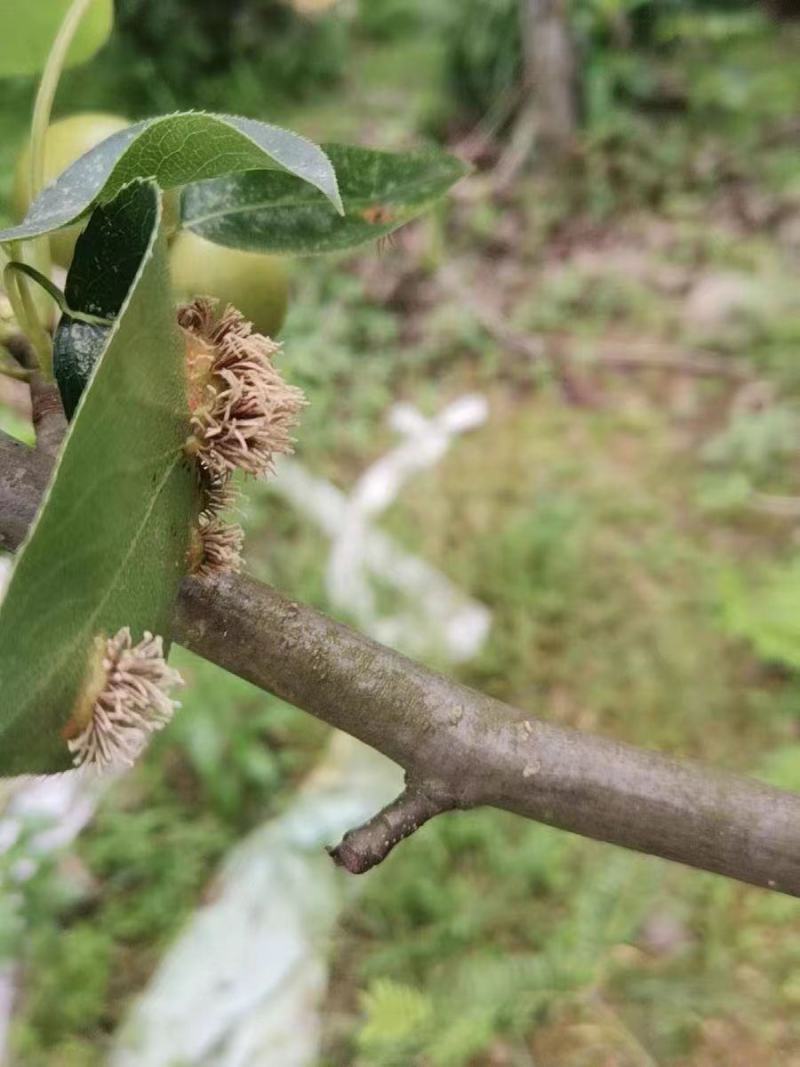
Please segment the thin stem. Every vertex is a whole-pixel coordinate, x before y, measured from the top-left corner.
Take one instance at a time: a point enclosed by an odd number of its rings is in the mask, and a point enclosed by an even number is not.
[[[0,363],[0,374],[9,378],[26,383],[30,382],[31,372],[7,363]]]
[[[12,309],[13,315],[20,329],[26,336],[30,334],[27,312],[23,303],[19,287],[17,274],[6,266],[3,275],[3,282],[6,294]]]
[[[4,286],[18,324],[30,341],[36,354],[38,368],[47,380],[53,380],[53,370],[52,339],[42,325],[35,306],[31,290],[26,279],[12,264],[8,264],[3,271]],[[15,249],[15,254],[20,250]]]
[[[31,202],[36,198],[44,185],[45,173],[45,149],[46,135],[50,122],[53,102],[68,51],[81,22],[94,0],[73,0],[63,20],[51,47],[41,78],[33,110],[31,129],[31,155],[30,186]]]
[[[0,364],[0,370],[29,383],[32,420],[36,436],[36,449],[52,458],[56,456],[67,431],[68,426],[58,388],[55,383],[46,381],[35,367],[35,356],[28,338],[19,333],[6,338],[5,348],[18,365],[16,374]]]
[[[45,144],[55,95],[69,48],[81,22],[93,0],[73,0],[53,41],[41,78],[33,110],[31,126],[31,165],[29,177],[30,203],[35,200],[45,183]],[[18,298],[10,296],[21,327],[26,330],[36,351],[41,371],[48,379],[52,379],[52,345],[42,320],[42,314],[27,279],[17,275],[14,284]],[[18,245],[12,247],[12,258],[21,262],[29,258],[39,266],[42,274],[49,277],[51,269],[49,238],[45,236],[30,242],[30,253],[27,258]]]
[[[9,272],[13,271],[28,277],[39,285],[55,303],[61,313],[73,319],[92,325],[109,326],[113,325],[113,320],[83,312],[74,311],[68,306],[64,293],[47,277],[33,267],[23,262],[11,261],[4,269]]]

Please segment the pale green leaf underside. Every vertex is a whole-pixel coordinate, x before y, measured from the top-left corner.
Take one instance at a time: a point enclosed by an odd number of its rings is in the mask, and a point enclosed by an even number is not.
[[[468,171],[465,165],[455,158],[435,149],[398,154],[351,146],[331,144],[322,146],[335,168],[345,212],[339,215],[317,190],[286,173],[258,170],[191,184],[184,189],[182,199],[182,225],[212,242],[251,251],[302,254],[324,253],[340,250],[383,237],[428,208]]]
[[[0,0],[0,77],[7,77],[36,74],[44,68],[50,47],[73,0]],[[113,25],[113,0],[94,0],[81,22],[67,54],[66,67],[87,61],[107,41]]]
[[[147,120],[111,136],[75,162],[37,198],[22,223],[0,232],[0,242],[26,240],[61,228],[84,216],[94,204],[110,201],[124,185],[137,178],[152,178],[163,190],[240,171],[278,167],[310,184],[324,195],[339,211],[341,204],[335,172],[323,149],[293,132],[242,117],[185,113]]]
[[[69,767],[70,757],[61,733],[69,717],[96,634],[112,635],[128,624],[137,640],[145,628],[168,636],[171,610],[184,567],[196,491],[194,474],[181,449],[188,431],[182,341],[176,325],[167,270],[165,239],[156,229],[160,213],[158,190],[150,183],[138,183],[123,193],[138,208],[148,200],[152,236],[131,290],[79,405],[46,498],[28,540],[17,559],[8,591],[0,609],[0,774],[49,773]],[[142,211],[131,212],[141,225]]]

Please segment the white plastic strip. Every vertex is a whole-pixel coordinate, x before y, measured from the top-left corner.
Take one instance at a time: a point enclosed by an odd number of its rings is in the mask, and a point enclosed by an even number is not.
[[[327,590],[332,602],[349,613],[365,633],[410,655],[429,654],[435,648],[451,662],[463,662],[475,656],[487,637],[492,618],[486,607],[467,596],[436,568],[404,550],[373,525],[375,518],[391,505],[412,475],[434,465],[443,458],[456,436],[480,426],[487,418],[488,406],[484,397],[470,393],[449,404],[435,419],[426,419],[410,405],[396,405],[390,413],[390,424],[404,438],[399,445],[367,469],[347,496],[329,482],[315,477],[295,460],[283,459],[272,488],[310,518],[331,538],[332,546],[326,573]],[[404,607],[387,617],[378,610],[373,578],[392,586],[402,597]]]
[[[338,839],[349,827],[365,820],[400,790],[402,774],[388,760],[353,739],[335,734],[325,758],[311,775],[284,814],[251,833],[229,855],[208,896],[210,902],[199,909],[161,963],[150,984],[117,1036],[109,1067],[304,1067],[317,1062],[321,1027],[320,1011],[327,989],[329,941],[341,908],[360,883],[337,870],[323,851],[323,844]]]

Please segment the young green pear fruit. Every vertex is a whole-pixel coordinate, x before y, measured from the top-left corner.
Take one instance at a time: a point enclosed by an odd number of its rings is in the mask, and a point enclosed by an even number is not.
[[[106,138],[130,125],[129,120],[117,115],[95,112],[87,112],[73,115],[56,121],[48,128],[45,138],[45,185],[50,183],[75,161]],[[15,171],[12,193],[12,208],[17,219],[22,221],[31,203],[30,175],[31,161],[31,150],[29,142],[19,157]],[[67,269],[72,261],[77,238],[86,222],[50,234],[51,254],[54,262]]]
[[[288,275],[281,257],[238,250],[214,244],[188,231],[181,231],[171,247],[170,260],[173,285],[177,297],[190,300],[200,296],[213,297],[223,305],[231,304],[252,324],[257,332],[268,337],[275,337],[283,326],[288,304]]]

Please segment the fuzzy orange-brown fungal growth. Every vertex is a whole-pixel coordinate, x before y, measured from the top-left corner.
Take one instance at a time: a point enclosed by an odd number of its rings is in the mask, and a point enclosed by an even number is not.
[[[76,766],[91,766],[99,771],[132,765],[144,749],[151,734],[167,725],[179,704],[169,696],[170,689],[183,684],[180,674],[168,666],[164,657],[162,638],[146,632],[140,642],[133,644],[130,628],[125,627],[110,639],[99,639],[95,661],[67,731],[67,744]]]
[[[201,477],[201,492],[203,504],[203,511],[210,517],[218,516],[233,509],[236,505],[239,497],[238,491],[229,476],[222,478],[211,478],[204,473]]]
[[[227,307],[221,315],[217,315],[215,301],[200,298],[178,310],[178,321],[186,336],[188,387],[192,434],[186,445],[187,452],[195,457],[205,472],[213,479],[224,480],[237,469],[257,477],[272,473],[275,456],[291,452],[291,433],[305,400],[300,390],[287,384],[275,368],[272,359],[281,346],[257,332],[235,308]]]
[[[207,509],[200,516],[191,538],[188,561],[189,565],[189,573],[199,577],[207,578],[226,573],[238,573],[241,568],[241,555],[244,539],[244,532],[239,524],[229,523]]]
[[[244,541],[244,532],[239,524],[226,521],[222,515],[234,508],[239,495],[229,476],[213,478],[200,468],[200,489],[202,509],[191,530],[187,558],[187,572],[192,575],[207,578],[226,573],[238,573],[241,568],[241,553]]]

